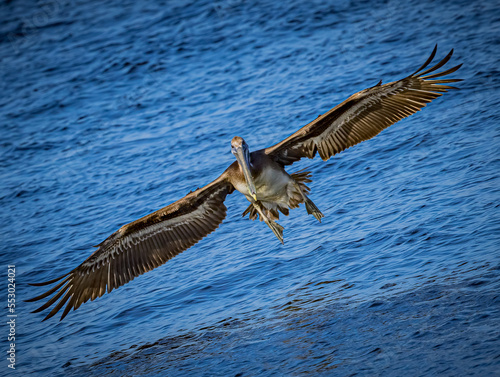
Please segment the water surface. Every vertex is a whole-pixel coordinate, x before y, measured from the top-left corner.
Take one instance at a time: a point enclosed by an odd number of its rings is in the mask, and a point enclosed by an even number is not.
[[[121,226],[164,206],[216,178],[233,160],[229,145],[232,136],[243,136],[253,150],[279,141],[360,89],[405,77],[421,65],[438,42],[438,59],[455,47],[454,62],[465,64],[454,76],[464,78],[459,90],[445,95],[411,118],[401,121],[374,138],[323,162],[319,159],[300,162],[288,169],[292,172],[308,166],[313,173],[312,198],[326,216],[321,225],[301,207],[280,222],[286,228],[284,247],[264,224],[240,218],[248,203],[238,192],[227,198],[228,217],[216,232],[160,268],[95,301],[86,304],[59,323],[57,318],[41,323],[44,314],[30,314],[38,305],[17,302],[17,373],[53,376],[132,375],[204,376],[359,375],[495,375],[500,369],[500,227],[499,204],[500,8],[495,2],[360,2],[338,1],[290,2],[223,0],[217,2],[49,1],[45,3],[21,0],[1,3],[0,50],[0,128],[1,265],[17,265],[17,298],[26,299],[43,292],[26,283],[51,279],[75,267],[92,252],[92,247]],[[0,373],[8,374],[4,359]]]

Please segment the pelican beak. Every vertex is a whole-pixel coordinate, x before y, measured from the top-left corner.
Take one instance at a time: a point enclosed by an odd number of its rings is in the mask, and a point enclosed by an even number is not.
[[[237,147],[239,148],[234,148],[234,154],[243,172],[247,185],[248,190],[251,197],[256,201],[257,201],[256,189],[255,186],[250,169],[249,155],[248,150],[241,147]]]

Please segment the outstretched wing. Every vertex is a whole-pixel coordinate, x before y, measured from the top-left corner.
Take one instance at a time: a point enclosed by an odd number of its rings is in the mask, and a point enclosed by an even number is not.
[[[67,274],[50,281],[31,285],[42,286],[58,282],[58,284],[43,294],[28,301],[40,300],[58,292],[34,312],[39,312],[58,302],[44,320],[53,316],[66,304],[61,321],[73,307],[75,311],[81,304],[94,299],[123,285],[144,273],[154,269],[193,245],[217,228],[226,216],[226,208],[224,201],[227,195],[233,192],[234,188],[227,178],[227,174],[223,173],[220,177],[208,185],[157,211],[122,227],[99,245],[97,250],[79,266]]]
[[[289,165],[304,157],[314,158],[317,151],[323,160],[327,160],[334,155],[365,140],[372,138],[386,128],[400,120],[417,112],[434,99],[440,96],[449,89],[459,89],[445,84],[462,81],[458,79],[444,79],[440,78],[458,70],[462,64],[441,72],[433,73],[447,63],[453,54],[453,50],[441,61],[433,67],[423,71],[433,60],[437,49],[437,44],[430,57],[415,73],[403,79],[382,85],[381,82],[374,86],[356,93],[334,108],[319,117],[279,143],[264,150],[269,155],[283,165]]]

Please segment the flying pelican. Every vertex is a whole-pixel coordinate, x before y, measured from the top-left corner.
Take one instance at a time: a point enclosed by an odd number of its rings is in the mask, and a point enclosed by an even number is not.
[[[31,285],[42,286],[59,282],[46,292],[28,301],[41,300],[55,293],[46,303],[33,312],[39,312],[58,302],[44,320],[52,317],[66,304],[60,320],[64,318],[72,308],[76,310],[81,304],[110,292],[144,273],[152,270],[187,249],[218,228],[226,215],[225,197],[236,190],[243,194],[251,203],[242,216],[248,214],[251,220],[261,218],[283,244],[283,227],[276,222],[279,218],[279,212],[287,216],[290,210],[304,203],[307,212],[320,221],[324,216],[308,196],[310,190],[306,184],[311,181],[310,172],[302,171],[290,175],[284,168],[305,157],[313,159],[317,152],[324,162],[334,155],[365,140],[372,138],[394,123],[415,113],[448,90],[457,88],[443,84],[463,81],[459,79],[442,79],[460,68],[461,64],[441,72],[435,72],[450,60],[453,50],[441,61],[432,67],[425,70],[436,54],[437,44],[428,60],[414,73],[400,80],[382,85],[382,81],[353,95],[343,102],[314,120],[284,140],[270,147],[252,152],[243,138],[236,136],[231,140],[231,150],[237,159],[217,179],[177,201],[149,215],[123,226],[98,245],[98,249],[76,268],[64,275],[49,281]]]

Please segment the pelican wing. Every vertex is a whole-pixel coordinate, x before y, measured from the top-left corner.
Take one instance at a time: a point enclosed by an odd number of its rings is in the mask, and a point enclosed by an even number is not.
[[[50,281],[31,285],[40,286],[58,282],[59,283],[43,294],[28,301],[40,300],[55,293],[48,301],[34,312],[39,312],[58,302],[44,320],[53,316],[66,304],[61,321],[73,307],[75,311],[81,304],[94,299],[123,285],[144,273],[152,270],[195,244],[218,227],[225,217],[227,208],[224,204],[225,197],[235,190],[224,172],[217,180],[202,188],[190,193],[185,197],[155,212],[122,227],[99,245],[97,250],[79,266],[67,274]]]
[[[441,61],[431,68],[424,70],[434,58],[437,48],[437,44],[430,57],[415,73],[403,79],[382,85],[382,81],[374,86],[356,93],[334,108],[319,117],[279,143],[264,150],[269,155],[283,165],[289,165],[304,157],[314,158],[317,151],[323,160],[327,160],[334,155],[365,140],[372,138],[394,123],[415,113],[448,90],[457,88],[445,84],[461,81],[460,79],[442,79],[442,77],[452,73],[460,68],[462,64],[441,72],[433,73],[447,63],[453,54],[453,50]]]

